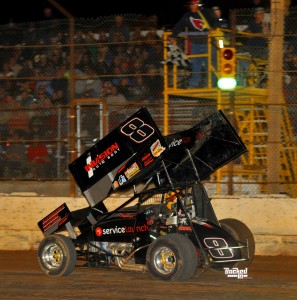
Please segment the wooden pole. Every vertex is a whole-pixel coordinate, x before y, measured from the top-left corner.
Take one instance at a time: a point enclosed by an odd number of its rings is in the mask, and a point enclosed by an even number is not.
[[[75,101],[74,86],[75,88],[75,77],[74,48],[74,44],[75,24],[73,15],[71,14],[55,0],[47,0],[66,17],[68,18],[69,22],[69,44],[70,49],[69,53],[70,65],[70,87],[69,91],[70,97],[70,110],[69,114],[70,118],[70,132],[69,149],[71,154],[70,159],[71,161],[75,160],[77,156],[75,136],[75,124],[76,120]],[[77,196],[75,180],[71,177],[70,180],[70,193],[71,197]]]
[[[278,194],[280,191],[280,182],[281,160],[280,154],[281,148],[281,123],[282,115],[283,93],[283,56],[284,30],[285,0],[271,0],[271,14],[270,31],[269,54],[269,70],[268,93],[268,108],[267,121],[268,129],[267,152],[267,192],[271,194]]]

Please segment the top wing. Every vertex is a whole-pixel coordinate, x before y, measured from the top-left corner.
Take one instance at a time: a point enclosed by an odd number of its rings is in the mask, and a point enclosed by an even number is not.
[[[199,181],[206,178],[215,171],[229,162],[235,159],[247,151],[246,147],[222,111],[220,110],[209,116],[188,130],[183,131],[172,134],[165,137],[166,141],[169,146],[169,151],[167,151],[164,157],[169,173],[171,179],[178,182],[185,181]]]
[[[111,192],[122,186],[132,184],[134,180],[145,172],[148,167],[153,168],[155,164],[159,161],[162,153],[168,148],[164,138],[160,132],[154,121],[146,108],[142,108],[135,113],[89,149],[69,165],[69,170],[75,179],[83,194],[91,206],[95,205],[106,198]]]

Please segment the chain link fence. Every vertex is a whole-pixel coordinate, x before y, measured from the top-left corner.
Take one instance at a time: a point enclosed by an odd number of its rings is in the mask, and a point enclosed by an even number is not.
[[[75,157],[84,151],[98,139],[102,138],[122,121],[143,106],[147,106],[160,129],[164,131],[164,66],[160,63],[164,58],[163,32],[157,27],[157,21],[154,17],[148,18],[138,15],[127,15],[106,17],[90,20],[75,20],[74,29],[66,19],[43,22],[4,25],[0,27],[0,153],[0,176],[1,184],[0,193],[27,192],[36,192],[44,195],[67,196],[73,193],[68,165]],[[251,25],[258,18],[253,10],[237,10],[230,14],[228,37],[237,48],[238,58],[237,71],[238,89],[253,88],[259,92],[249,96],[237,97],[233,107],[223,99],[219,99],[215,93],[210,96],[194,97],[170,95],[168,129],[170,133],[189,128],[209,114],[220,108],[227,112],[234,111],[236,118],[236,128],[247,145],[249,152],[240,162],[247,167],[237,172],[236,165],[230,178],[225,170],[209,179],[210,188],[215,192],[218,181],[223,184],[220,193],[227,193],[232,180],[233,192],[250,194],[265,193],[267,129],[265,122],[267,115],[267,98],[262,91],[268,88],[269,19],[269,10],[264,11],[265,32],[253,32]],[[283,164],[282,183],[295,182],[295,171],[289,171],[294,154],[295,140],[297,132],[297,72],[297,50],[296,27],[297,10],[293,8],[286,16],[284,44],[284,69],[283,142],[282,150]],[[187,78],[189,70],[179,70],[182,79]],[[290,142],[292,150],[287,147]],[[287,130],[291,125],[293,130]]]

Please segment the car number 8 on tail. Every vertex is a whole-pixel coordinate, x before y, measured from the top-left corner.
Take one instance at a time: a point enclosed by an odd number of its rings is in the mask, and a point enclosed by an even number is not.
[[[232,253],[231,249],[228,249],[228,245],[224,238],[205,238],[204,241],[205,244],[209,250],[210,254],[215,258],[232,258],[233,256],[233,251]]]
[[[149,125],[145,123],[140,119],[139,118],[135,118],[131,120],[121,128],[121,131],[124,135],[129,136],[130,139],[137,143],[141,143],[143,142],[151,136],[154,132],[154,128]]]

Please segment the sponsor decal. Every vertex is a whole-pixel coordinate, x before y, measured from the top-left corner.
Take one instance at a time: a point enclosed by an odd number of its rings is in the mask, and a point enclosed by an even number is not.
[[[169,148],[170,148],[182,145],[183,144],[187,144],[191,142],[191,137],[184,137],[179,139],[175,139],[169,144]]]
[[[135,227],[130,226],[126,226],[120,227],[116,226],[111,228],[105,228],[97,227],[95,231],[96,236],[100,237],[104,235],[114,235],[118,234],[135,233],[135,232],[138,233],[145,232],[149,231],[149,227],[145,224],[144,225],[140,225]]]
[[[117,174],[119,174],[125,169],[127,164],[125,163],[124,165],[120,167],[120,168],[117,172]]]
[[[154,161],[154,159],[150,153],[147,154],[142,157],[142,160],[144,167],[148,166],[150,164]]]
[[[175,147],[181,145],[182,143],[182,139],[175,139],[169,144],[169,148]]]
[[[180,226],[179,225],[178,230],[183,231],[192,231],[192,228],[189,226]]]
[[[101,235],[102,237],[103,232],[102,228],[98,227],[97,227],[95,231],[96,236],[100,237]]]
[[[204,22],[203,20],[191,17],[190,16],[190,21],[195,29],[197,29],[201,31],[203,30]]]
[[[113,188],[115,189],[119,187],[119,185],[118,181],[114,181],[113,184]]]
[[[196,135],[195,139],[197,140],[201,139],[205,137],[205,133],[203,132],[201,132],[197,134]]]
[[[152,144],[150,148],[151,152],[154,157],[158,157],[164,152],[165,148],[165,147],[162,146],[160,141],[159,139],[157,140]]]
[[[86,160],[85,171],[88,173],[88,177],[91,178],[94,174],[94,170],[100,166],[100,165],[104,164],[106,159],[110,159],[111,158],[121,150],[116,142],[113,144],[101,153],[96,156],[92,161],[91,156],[88,156]]]
[[[65,205],[63,204],[49,215],[42,220],[42,227],[44,231],[47,231],[50,227],[59,222],[63,219],[62,218],[59,214],[65,207]]]
[[[126,181],[127,183],[127,181],[124,175],[120,175],[118,181],[119,185],[123,185]]]
[[[119,213],[118,217],[126,219],[132,219],[136,217],[138,215],[135,213]]]
[[[208,228],[212,228],[214,227],[209,224],[202,221],[201,221],[196,222],[200,225],[201,225]]]
[[[233,268],[228,268],[224,267],[224,269],[225,275],[229,278],[243,279],[248,278],[248,270],[247,268],[243,269]]]
[[[60,221],[58,225],[59,227],[65,223],[69,218],[69,216],[68,214],[65,218]]]
[[[179,220],[178,218],[179,222],[179,224],[183,226],[188,226],[187,218],[186,217],[182,217],[178,216]]]
[[[138,173],[140,170],[140,169],[137,163],[136,162],[132,164],[124,173],[128,180]]]

